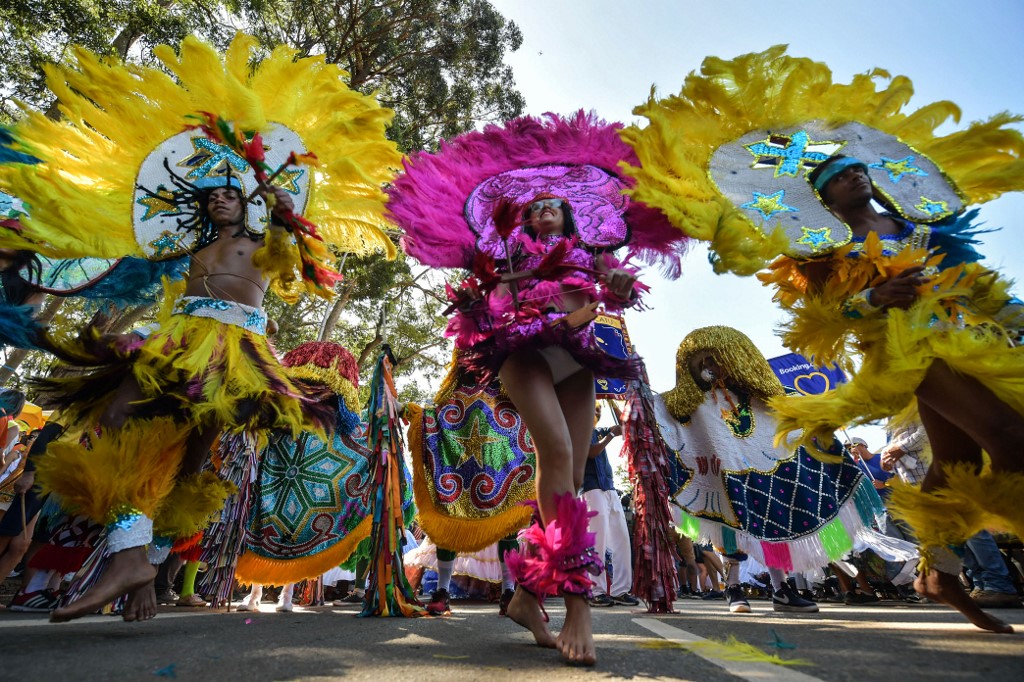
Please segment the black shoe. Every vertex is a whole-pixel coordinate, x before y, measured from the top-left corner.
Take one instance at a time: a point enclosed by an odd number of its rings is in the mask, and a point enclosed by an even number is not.
[[[613,602],[618,605],[635,606],[640,606],[640,601],[638,598],[627,592],[616,596],[612,597]]]
[[[440,616],[450,614],[450,596],[448,590],[441,589],[433,592],[430,601],[426,607],[428,614],[436,616]]]
[[[711,590],[703,593],[701,598],[704,600],[711,600],[724,599],[725,597],[724,593],[716,590]]]
[[[506,616],[509,605],[513,598],[515,593],[513,589],[505,589],[501,595],[499,602],[499,615]]]
[[[848,591],[844,596],[844,603],[847,605],[858,605],[871,603],[875,603],[880,601],[879,597],[873,593],[867,593],[859,591]]]
[[[781,589],[775,592],[772,599],[774,612],[793,612],[816,613],[820,610],[817,604],[801,597],[787,584]]]
[[[727,587],[725,595],[729,608],[730,612],[735,613],[750,613],[751,609],[742,588],[738,585]]]
[[[608,594],[602,594],[591,597],[588,602],[591,607],[610,607],[614,606],[616,602]]]

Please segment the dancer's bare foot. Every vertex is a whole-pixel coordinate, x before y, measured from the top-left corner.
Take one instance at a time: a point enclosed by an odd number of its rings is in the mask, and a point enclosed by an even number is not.
[[[973,624],[982,629],[998,633],[1013,633],[1013,628],[1008,624],[992,616],[981,610],[965,591],[955,576],[936,570],[930,570],[916,578],[914,586],[917,593],[935,601],[948,605],[961,613]]]
[[[150,582],[130,593],[122,614],[123,621],[139,621],[151,619],[157,614],[157,603],[154,584],[151,580]]]
[[[509,618],[526,629],[530,630],[539,646],[547,648],[556,648],[556,639],[548,629],[547,624],[536,597],[521,587],[517,587],[506,614]]]
[[[123,550],[112,555],[108,565],[95,585],[76,601],[51,613],[51,622],[66,622],[95,612],[119,596],[128,593],[132,593],[155,580],[156,568],[150,564],[144,548],[138,547]]]
[[[596,663],[596,654],[592,631],[590,606],[582,596],[568,595],[564,598],[567,612],[564,625],[556,640],[557,647],[561,652],[568,663],[591,666]]]

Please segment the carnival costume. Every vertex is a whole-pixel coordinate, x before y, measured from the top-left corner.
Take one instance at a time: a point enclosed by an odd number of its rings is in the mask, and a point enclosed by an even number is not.
[[[750,275],[781,255],[759,279],[776,288],[775,298],[793,317],[784,327],[784,343],[820,364],[838,363],[850,372],[854,352],[863,359],[851,381],[824,395],[773,399],[770,406],[778,418],[779,437],[802,427],[804,443],[825,437],[841,425],[893,416],[912,406],[915,392],[931,363],[942,360],[955,372],[975,378],[1006,404],[1024,415],[1024,349],[1014,346],[1022,325],[1021,304],[1011,296],[1005,279],[979,264],[966,207],[1024,188],[1024,138],[1009,126],[1022,118],[1006,113],[939,137],[936,128],[960,112],[950,101],[936,102],[909,113],[902,112],[913,91],[909,79],[877,69],[855,77],[849,84],[833,83],[827,65],[786,55],[784,46],[726,61],[708,57],[700,74],[690,74],[679,96],[650,101],[635,111],[651,120],[649,127],[625,131],[644,167],[630,170],[638,181],[632,196],[660,209],[685,233],[710,242],[716,269]],[[963,540],[994,519],[977,506],[980,499],[1004,523],[1024,533],[1018,500],[1024,492],[1024,477],[1012,474],[980,476],[959,470],[949,472],[949,489],[912,498],[906,489],[896,491],[891,504],[909,520],[924,545],[933,547]],[[877,199],[905,226],[900,235],[854,239],[852,229],[827,209],[819,193],[831,174],[852,163],[865,168]],[[913,266],[925,266],[929,281],[909,310],[874,308],[868,289]],[[851,158],[824,170],[815,187],[807,178],[808,171],[838,153]]]
[[[659,430],[675,457],[673,497],[680,514],[676,526],[694,540],[709,540],[727,555],[742,550],[766,566],[792,572],[818,569],[852,551],[881,543],[891,552],[893,541],[872,530],[886,512],[872,485],[849,459],[827,464],[811,456],[805,446],[774,446],[775,422],[767,402],[784,394],[783,387],[760,352],[744,334],[728,327],[708,327],[692,331],[679,346],[676,363],[676,386],[656,399]],[[727,373],[727,384],[701,388],[690,371],[690,358],[707,350]],[[822,445],[832,455],[842,452],[842,444],[834,438]],[[911,552],[913,546],[897,548]]]
[[[473,552],[487,547],[526,526],[530,520],[530,510],[522,504],[536,496],[536,458],[532,440],[513,404],[503,393],[497,380],[481,386],[469,379],[469,374],[459,363],[455,355],[443,384],[430,407],[407,404],[406,415],[410,422],[409,438],[414,474],[413,480],[419,524],[438,547],[456,552]]]
[[[595,333],[596,303],[614,311],[633,303],[644,286],[636,284],[633,297],[623,300],[602,286],[600,271],[624,266],[610,252],[621,247],[664,261],[678,272],[679,236],[661,216],[622,195],[627,186],[616,170],[622,161],[637,161],[617,135],[618,125],[610,125],[580,112],[571,117],[522,118],[447,141],[436,154],[418,153],[405,161],[405,174],[397,179],[391,192],[390,215],[405,231],[404,245],[408,253],[429,266],[463,268],[473,272],[458,292],[451,290],[454,310],[447,333],[455,338],[458,361],[481,387],[488,385],[510,354],[533,348],[547,361],[556,380],[583,367],[598,376],[634,378],[639,375],[639,363],[604,353]],[[587,594],[592,583],[587,573],[600,563],[593,551],[593,533],[588,533],[586,504],[567,494],[557,501],[558,517],[542,529],[538,520],[519,536],[530,546],[505,556],[520,584],[541,597],[560,593]],[[522,206],[540,200],[560,202],[566,223],[564,234],[536,237],[522,224]],[[572,313],[563,312],[562,295],[579,291],[592,304]],[[472,301],[465,291],[479,293],[480,300]]]
[[[337,425],[329,441],[311,432],[304,432],[296,438],[288,433],[275,433],[261,459],[254,509],[249,520],[245,552],[239,560],[236,576],[243,582],[275,585],[296,582],[319,575],[345,562],[371,529],[370,498],[373,489],[368,475],[371,454],[364,428],[359,419],[358,370],[355,359],[344,347],[333,343],[308,342],[287,353],[282,361],[291,375],[320,383],[330,388],[331,403],[336,403]]]
[[[78,70],[47,67],[49,82],[68,121],[59,123],[31,111],[12,131],[12,148],[41,160],[38,164],[10,163],[0,166],[0,186],[31,206],[18,234],[0,235],[0,246],[30,249],[54,258],[137,256],[160,260],[196,253],[218,237],[205,207],[212,190],[231,187],[247,202],[244,229],[236,235],[264,243],[252,259],[281,297],[293,302],[302,291],[327,296],[339,275],[330,268],[328,246],[348,252],[396,251],[383,231],[383,185],[400,159],[394,145],[383,137],[391,112],[345,85],[345,72],[317,57],[298,59],[294,50],[282,46],[254,65],[255,38],[239,34],[223,56],[193,37],[185,38],[178,54],[165,45],[153,51],[170,73],[103,60],[83,49],[76,50]],[[40,482],[61,495],[65,504],[109,525],[110,552],[147,543],[155,519],[158,534],[171,538],[193,535],[220,507],[229,490],[211,471],[176,479],[189,433],[213,427],[232,433],[275,427],[297,434],[311,427],[331,429],[337,419],[317,401],[322,391],[285,373],[265,336],[267,315],[259,308],[206,296],[177,298],[169,294],[160,316],[160,329],[140,345],[108,346],[92,332],[79,339],[55,343],[87,373],[41,383],[54,404],[76,400],[64,413],[84,425],[94,423],[122,378],[133,376],[144,394],[123,428],[91,437],[88,451],[71,442],[55,443],[40,464]],[[281,187],[291,196],[296,209],[268,214],[270,205],[255,192],[262,186]]]

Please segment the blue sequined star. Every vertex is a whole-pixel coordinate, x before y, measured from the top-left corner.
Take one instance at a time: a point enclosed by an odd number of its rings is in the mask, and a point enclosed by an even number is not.
[[[904,175],[928,176],[928,173],[913,164],[915,157],[911,155],[898,160],[881,157],[879,163],[870,164],[870,167],[880,169],[886,171],[891,182],[895,184],[899,182]]]
[[[175,234],[168,231],[164,231],[155,239],[150,241],[148,244],[153,250],[153,256],[158,257],[170,253],[177,253],[180,249],[180,241],[184,238],[185,234]]]
[[[249,164],[231,148],[225,145],[221,145],[203,136],[198,136],[190,139],[195,151],[192,155],[181,161],[178,165],[188,167],[198,166],[189,171],[186,177],[193,180],[205,177],[225,163],[229,164],[235,172],[240,173],[249,170]]]
[[[921,198],[921,202],[915,206],[915,208],[930,215],[941,215],[949,212],[948,205],[946,201],[934,201],[922,196]]]
[[[814,229],[806,227],[802,227],[802,236],[795,243],[811,246],[812,250],[817,250],[829,244],[835,242],[830,235],[829,227],[824,228]]]
[[[774,177],[786,176],[797,177],[801,169],[806,165],[815,165],[827,159],[830,154],[814,151],[808,151],[808,147],[822,145],[836,145],[832,142],[813,142],[806,131],[800,130],[790,136],[780,135],[770,135],[764,140],[744,146],[755,158],[755,167],[758,163],[774,166]]]
[[[255,310],[248,314],[244,326],[247,328],[252,329],[260,333],[265,333],[266,323],[266,316],[261,311]]]
[[[791,212],[799,212],[798,208],[788,205],[784,203],[785,194],[785,190],[780,190],[772,194],[768,195],[755,191],[753,193],[753,200],[741,205],[741,208],[759,212],[765,220],[770,220],[776,213]]]

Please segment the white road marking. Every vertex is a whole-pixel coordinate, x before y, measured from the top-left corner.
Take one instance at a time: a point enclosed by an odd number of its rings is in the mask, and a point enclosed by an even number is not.
[[[758,662],[729,661],[707,656],[698,648],[690,652],[740,678],[754,682],[822,682],[820,679],[788,667]],[[708,641],[703,638],[655,619],[651,618],[637,618],[632,621],[666,640],[683,644],[691,644]]]

